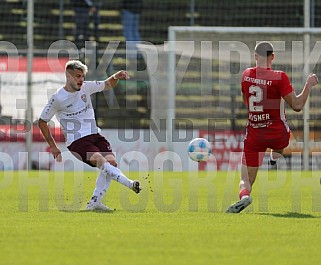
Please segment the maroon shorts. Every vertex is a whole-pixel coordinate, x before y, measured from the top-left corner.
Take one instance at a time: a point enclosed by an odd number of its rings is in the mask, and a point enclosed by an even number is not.
[[[104,156],[108,155],[109,154],[113,154],[112,149],[110,144],[102,135],[98,134],[93,134],[86,136],[79,139],[73,142],[67,147],[72,154],[77,158],[83,162],[93,167],[95,166],[89,161],[91,156],[96,152],[100,153]]]
[[[288,146],[290,137],[290,131],[285,126],[280,128],[274,129],[276,128],[270,130],[266,128],[252,129],[254,128],[247,128],[246,137],[244,141],[244,149],[242,159],[242,164],[252,167],[258,167],[262,165],[263,160],[267,147],[274,150],[278,150],[286,148]]]

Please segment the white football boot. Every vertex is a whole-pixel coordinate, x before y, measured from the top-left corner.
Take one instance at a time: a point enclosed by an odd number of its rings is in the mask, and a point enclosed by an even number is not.
[[[241,200],[235,203],[230,206],[229,207],[226,211],[226,213],[239,213],[247,207],[252,203],[252,198],[249,196],[244,196]]]
[[[100,211],[109,212],[113,212],[114,210],[106,206],[99,201],[98,200],[96,196],[95,196],[87,203],[86,208],[87,211]]]

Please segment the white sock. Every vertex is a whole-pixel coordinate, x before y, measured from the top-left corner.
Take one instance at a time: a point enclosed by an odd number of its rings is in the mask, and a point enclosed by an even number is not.
[[[93,197],[96,196],[99,201],[102,199],[102,198],[106,193],[109,188],[109,184],[110,186],[111,179],[107,177],[106,176],[105,174],[101,172],[97,178],[96,181],[96,186],[93,193]]]
[[[273,159],[272,155],[272,151],[270,154],[270,160],[273,161],[277,161],[278,159],[279,158]]]
[[[101,168],[101,170],[105,175],[108,178],[106,179],[110,178],[129,188],[132,188],[133,184],[133,181],[127,178],[121,171],[121,170],[116,167],[112,166],[110,163],[106,162]]]

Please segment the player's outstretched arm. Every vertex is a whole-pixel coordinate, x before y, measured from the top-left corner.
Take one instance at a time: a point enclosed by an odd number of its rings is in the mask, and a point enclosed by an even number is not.
[[[298,95],[296,95],[295,91],[292,92],[285,96],[284,99],[287,103],[294,111],[298,112],[302,110],[306,102],[312,88],[314,86],[318,84],[318,79],[316,75],[314,74],[310,74],[307,79],[303,89],[302,92]]]
[[[42,133],[50,148],[53,156],[56,160],[57,162],[61,162],[62,161],[62,157],[60,149],[58,148],[54,139],[51,133],[47,122],[41,119],[38,120],[38,125]]]
[[[105,80],[105,86],[104,90],[108,90],[114,88],[117,84],[119,80],[127,80],[129,79],[129,75],[127,71],[122,70],[117,72]]]

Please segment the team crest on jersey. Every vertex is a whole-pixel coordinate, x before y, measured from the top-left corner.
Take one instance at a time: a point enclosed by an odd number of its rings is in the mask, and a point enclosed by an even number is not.
[[[86,103],[87,101],[86,94],[82,94],[84,95],[81,95],[81,99]]]

